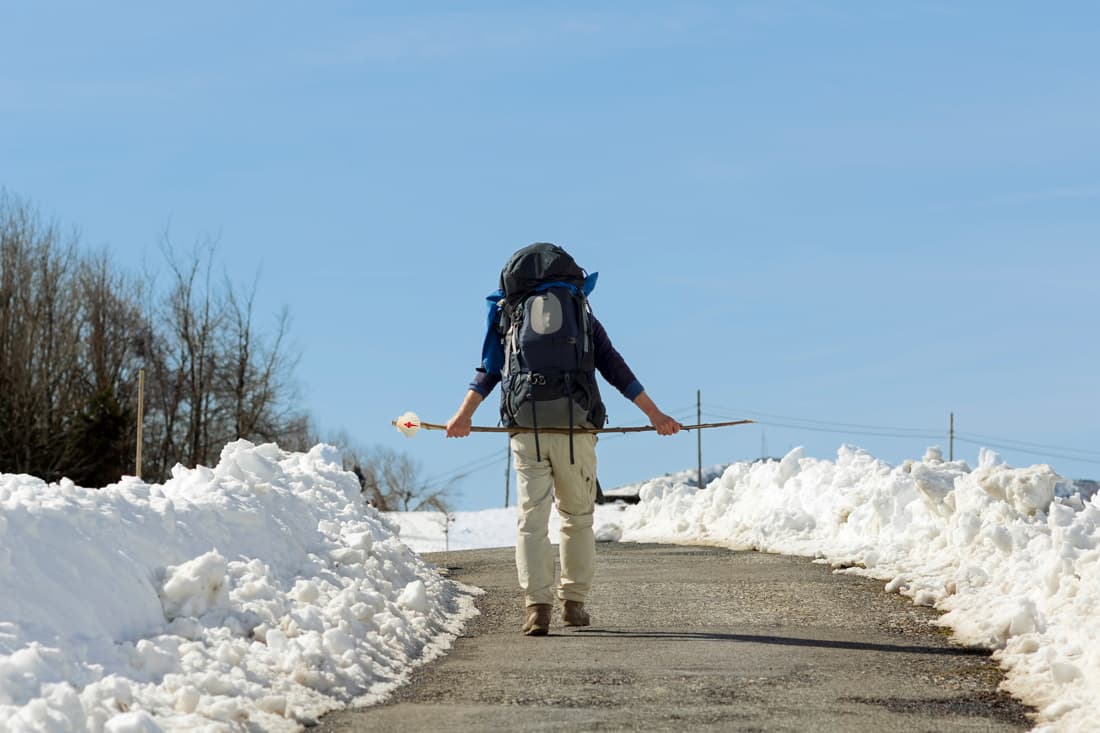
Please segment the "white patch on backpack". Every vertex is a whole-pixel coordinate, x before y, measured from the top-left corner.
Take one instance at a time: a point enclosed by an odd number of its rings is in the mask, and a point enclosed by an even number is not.
[[[532,297],[528,305],[530,309],[529,320],[532,329],[539,335],[545,335],[555,333],[561,328],[563,320],[562,304],[557,297],[549,293],[545,293]]]

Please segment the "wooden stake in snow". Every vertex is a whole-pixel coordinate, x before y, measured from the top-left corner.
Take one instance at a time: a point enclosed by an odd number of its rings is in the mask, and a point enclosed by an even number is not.
[[[135,473],[136,478],[141,478],[142,463],[143,425],[144,399],[144,391],[145,371],[142,367],[139,371],[138,403],[137,412],[136,458]]]

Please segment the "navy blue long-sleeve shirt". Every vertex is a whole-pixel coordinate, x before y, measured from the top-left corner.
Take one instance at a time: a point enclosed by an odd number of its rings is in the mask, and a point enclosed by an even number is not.
[[[594,316],[590,316],[593,333],[593,347],[596,368],[606,381],[614,387],[628,400],[633,401],[644,389],[622,356],[614,347],[604,327]],[[484,367],[477,369],[469,388],[486,398],[500,382],[502,378],[500,371],[489,372]]]

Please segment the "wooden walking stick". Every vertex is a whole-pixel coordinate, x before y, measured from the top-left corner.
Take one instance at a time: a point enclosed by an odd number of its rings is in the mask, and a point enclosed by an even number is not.
[[[421,429],[441,431],[446,429],[446,425],[424,422],[414,413],[407,412],[391,422],[405,436],[411,438]],[[653,426],[625,426],[596,428],[574,427],[572,433],[590,433],[595,434],[648,432],[656,430]],[[742,420],[682,425],[682,430],[697,430],[749,424],[754,421],[747,419]],[[493,433],[521,433],[534,432],[533,428],[488,426],[472,426],[470,432]],[[570,434],[570,428],[539,427],[538,433],[547,433]]]

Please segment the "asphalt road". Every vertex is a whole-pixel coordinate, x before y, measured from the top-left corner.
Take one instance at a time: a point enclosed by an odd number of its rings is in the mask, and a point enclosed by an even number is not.
[[[487,590],[477,601],[480,612],[446,656],[420,669],[385,704],[328,714],[317,730],[335,733],[358,731],[619,731],[1027,731],[1029,710],[996,688],[1002,676],[986,651],[953,645],[944,631],[930,623],[937,614],[882,590],[882,583],[836,573],[807,559],[713,548],[610,543],[598,545],[596,584],[588,603],[594,626],[579,631],[561,627],[557,608],[549,637],[522,636],[522,600],[516,586],[512,549],[466,551],[428,556],[455,579]]]

